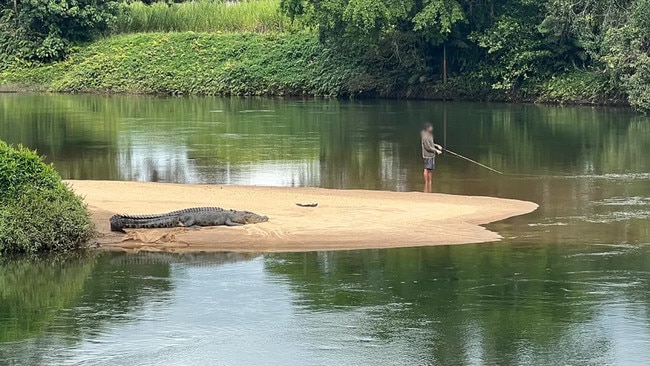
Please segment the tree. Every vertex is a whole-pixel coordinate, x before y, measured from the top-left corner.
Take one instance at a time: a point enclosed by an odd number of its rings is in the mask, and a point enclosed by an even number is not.
[[[350,52],[363,59],[363,63],[367,66],[369,78],[376,79],[374,84],[379,86],[375,93],[386,96],[403,91],[411,86],[428,82],[432,75],[440,75],[443,57],[443,43],[447,41],[458,25],[466,21],[464,10],[460,0],[281,0],[281,9],[292,17],[300,17],[303,22],[317,28],[322,41],[332,46],[341,48],[343,52]]]
[[[602,59],[606,62],[608,71],[612,74],[613,79],[622,83],[632,106],[643,112],[650,112],[650,0],[637,0],[628,9],[625,23],[619,27],[607,30],[603,41],[604,55]]]
[[[395,32],[413,33],[417,36],[423,37],[435,44],[439,44],[445,41],[455,25],[465,20],[465,15],[461,4],[456,0],[386,0],[382,1],[370,0],[281,0],[281,9],[294,18],[299,16],[318,28],[323,38],[345,36],[362,37],[366,41],[370,40],[377,41]]]
[[[103,32],[107,31],[116,19],[120,3],[116,0],[0,0],[0,61],[8,62],[13,59],[49,61],[62,59],[67,54],[74,43],[89,41]]]
[[[510,0],[497,5],[492,5],[493,18],[487,27],[473,31],[468,38],[476,43],[486,54],[479,63],[483,74],[493,82],[493,88],[497,89],[510,90],[517,88],[525,80],[550,69],[549,62],[557,58],[555,52],[560,45],[549,47],[538,27],[543,18],[544,12],[544,2],[532,0]],[[560,68],[555,65],[554,71]]]

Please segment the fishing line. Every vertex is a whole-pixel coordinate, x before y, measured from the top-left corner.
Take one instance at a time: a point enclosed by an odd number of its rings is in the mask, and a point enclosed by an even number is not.
[[[486,165],[481,163],[462,155],[443,147],[442,149],[453,156],[470,162],[484,168],[501,175],[513,176],[528,177],[576,177],[575,175],[569,174],[554,174],[556,173],[548,174],[538,174],[504,173]]]
[[[497,170],[488,166],[471,159],[464,156],[460,154],[454,152],[446,148],[443,148],[443,150],[457,157],[465,160],[475,164],[489,170],[504,176],[504,173]]]

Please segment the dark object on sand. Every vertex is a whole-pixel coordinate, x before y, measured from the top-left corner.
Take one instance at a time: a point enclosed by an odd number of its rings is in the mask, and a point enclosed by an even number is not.
[[[234,226],[264,222],[268,221],[268,217],[260,215],[247,211],[228,210],[218,207],[196,207],[162,214],[148,215],[113,215],[110,219],[111,231],[124,231],[125,228],[167,228],[181,226],[187,227],[198,226],[217,226],[221,225]]]
[[[297,206],[304,207],[317,207],[318,205],[318,203],[305,203],[307,204],[300,203],[296,203]]]

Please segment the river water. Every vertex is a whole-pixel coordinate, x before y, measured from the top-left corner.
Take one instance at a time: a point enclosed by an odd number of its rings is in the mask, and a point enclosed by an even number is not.
[[[17,365],[459,365],[650,365],[650,119],[623,109],[428,102],[240,99],[0,94],[0,139],[38,149],[67,178],[376,189],[400,191],[422,190],[419,128],[423,122],[433,122],[437,143],[507,173],[502,176],[450,156],[438,157],[433,191],[456,194],[485,195],[530,200],[541,205],[536,212],[487,226],[506,237],[499,243],[421,248],[259,255],[224,253],[198,255],[82,253],[43,259],[17,259],[0,261],[0,364]]]

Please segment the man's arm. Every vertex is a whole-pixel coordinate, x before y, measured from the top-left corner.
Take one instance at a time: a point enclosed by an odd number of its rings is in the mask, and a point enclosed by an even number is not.
[[[442,154],[443,147],[441,145],[435,144],[434,145],[434,149],[437,151],[434,151],[438,154]]]
[[[436,149],[435,145],[432,138],[428,137],[423,139],[423,146],[426,151],[430,153],[438,153]]]

